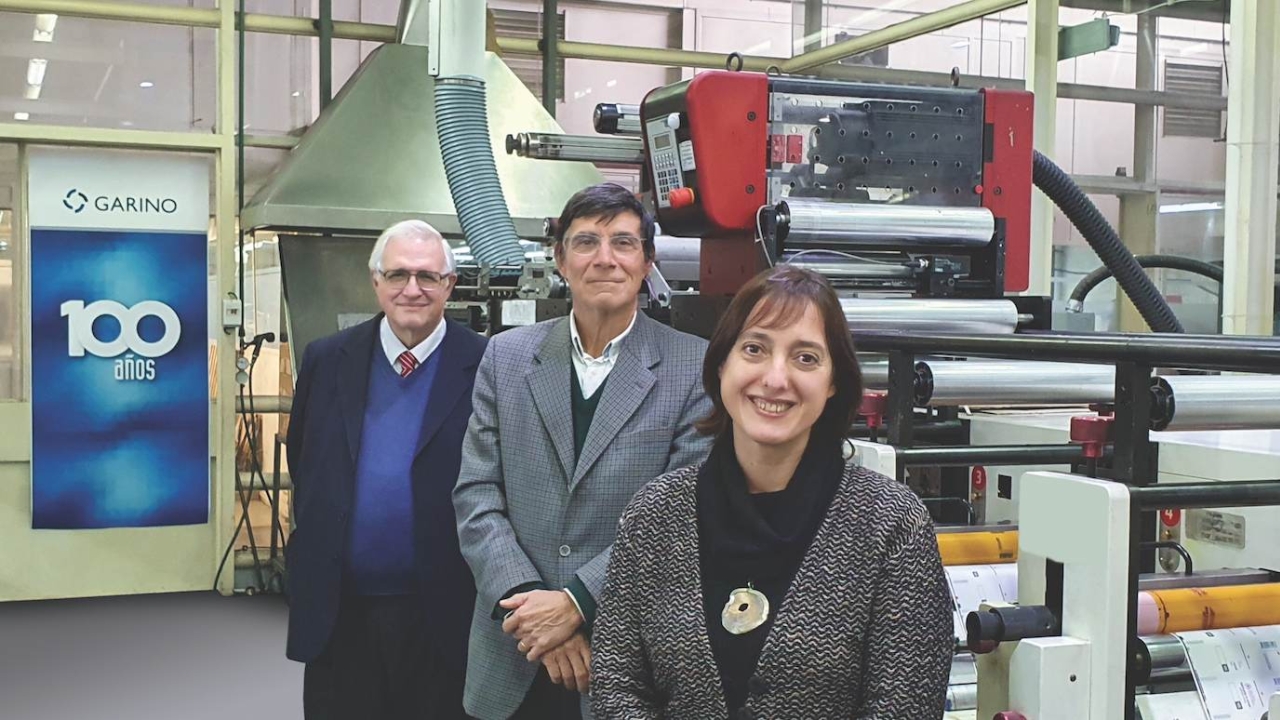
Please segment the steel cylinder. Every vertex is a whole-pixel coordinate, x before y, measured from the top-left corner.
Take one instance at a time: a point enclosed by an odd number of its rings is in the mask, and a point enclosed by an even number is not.
[[[917,248],[967,247],[987,245],[992,239],[995,231],[995,218],[988,209],[980,207],[938,207],[917,205],[837,202],[802,198],[787,198],[775,207],[779,238],[787,247],[822,246],[881,248]]]
[[[842,298],[840,302],[850,329],[854,334],[855,344],[858,332],[878,332],[895,331],[915,333],[945,332],[983,334],[1011,334],[1017,327],[1019,319],[1017,308],[1011,301],[999,300]]]
[[[1109,402],[1114,398],[1114,367],[1103,365],[1026,361],[979,360],[961,361],[921,361],[916,364],[916,406],[1001,405],[1067,405]]]
[[[1255,429],[1269,429],[1280,428],[1280,377],[1261,375],[1231,376],[1186,376],[1154,376],[1151,387],[1152,403],[1151,429],[1173,431]]]

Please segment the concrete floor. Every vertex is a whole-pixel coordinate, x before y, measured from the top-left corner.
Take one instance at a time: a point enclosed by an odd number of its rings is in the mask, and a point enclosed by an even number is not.
[[[0,717],[4,720],[224,720],[231,718],[274,720],[302,720],[302,665],[284,658],[288,608],[280,596],[229,597],[209,592],[15,603],[0,603]]]

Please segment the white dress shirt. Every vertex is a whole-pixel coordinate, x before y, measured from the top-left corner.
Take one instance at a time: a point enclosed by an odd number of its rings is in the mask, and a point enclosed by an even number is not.
[[[587,354],[583,346],[574,315],[571,310],[570,317],[570,329],[573,349],[571,356],[583,398],[590,398],[602,385],[615,366],[621,341],[630,333],[635,323],[635,314],[625,329],[606,344],[600,357],[592,357]]]
[[[417,360],[419,365],[425,363],[428,358],[441,344],[445,336],[447,324],[442,317],[435,329],[428,337],[411,349],[406,347],[395,334],[390,327],[389,322],[384,315],[380,324],[380,334],[382,346],[387,359],[398,374],[400,370],[398,359],[401,354],[407,350],[411,352]]]

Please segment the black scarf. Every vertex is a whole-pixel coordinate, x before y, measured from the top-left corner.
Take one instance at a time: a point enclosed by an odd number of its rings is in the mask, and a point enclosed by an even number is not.
[[[844,465],[839,442],[812,437],[788,486],[780,492],[757,495],[749,494],[746,477],[736,457],[731,433],[718,438],[697,479],[697,507],[704,608],[709,636],[731,712],[746,702],[748,681],[791,582],[829,508],[832,499],[842,479]],[[724,630],[720,615],[731,591],[749,584],[766,595],[771,609],[766,624],[744,635],[733,635]]]

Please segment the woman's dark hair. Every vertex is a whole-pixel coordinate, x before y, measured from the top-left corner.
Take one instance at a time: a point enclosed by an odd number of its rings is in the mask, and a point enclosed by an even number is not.
[[[721,394],[720,371],[743,331],[752,326],[775,328],[796,322],[810,305],[817,310],[821,318],[826,342],[832,361],[832,381],[836,389],[813,428],[811,436],[828,441],[842,442],[856,417],[862,394],[862,377],[848,325],[837,295],[822,276],[812,271],[784,264],[760,273],[740,289],[721,318],[710,339],[703,363],[703,385],[714,406],[712,412],[696,426],[702,433],[721,437],[730,431],[732,422],[726,411]]]
[[[599,218],[608,223],[622,213],[634,213],[641,221],[641,238],[646,259],[653,260],[655,256],[655,222],[653,216],[647,212],[643,205],[629,190],[615,183],[602,183],[584,188],[570,198],[552,229],[557,256],[562,252],[565,234],[573,221],[582,218]]]

